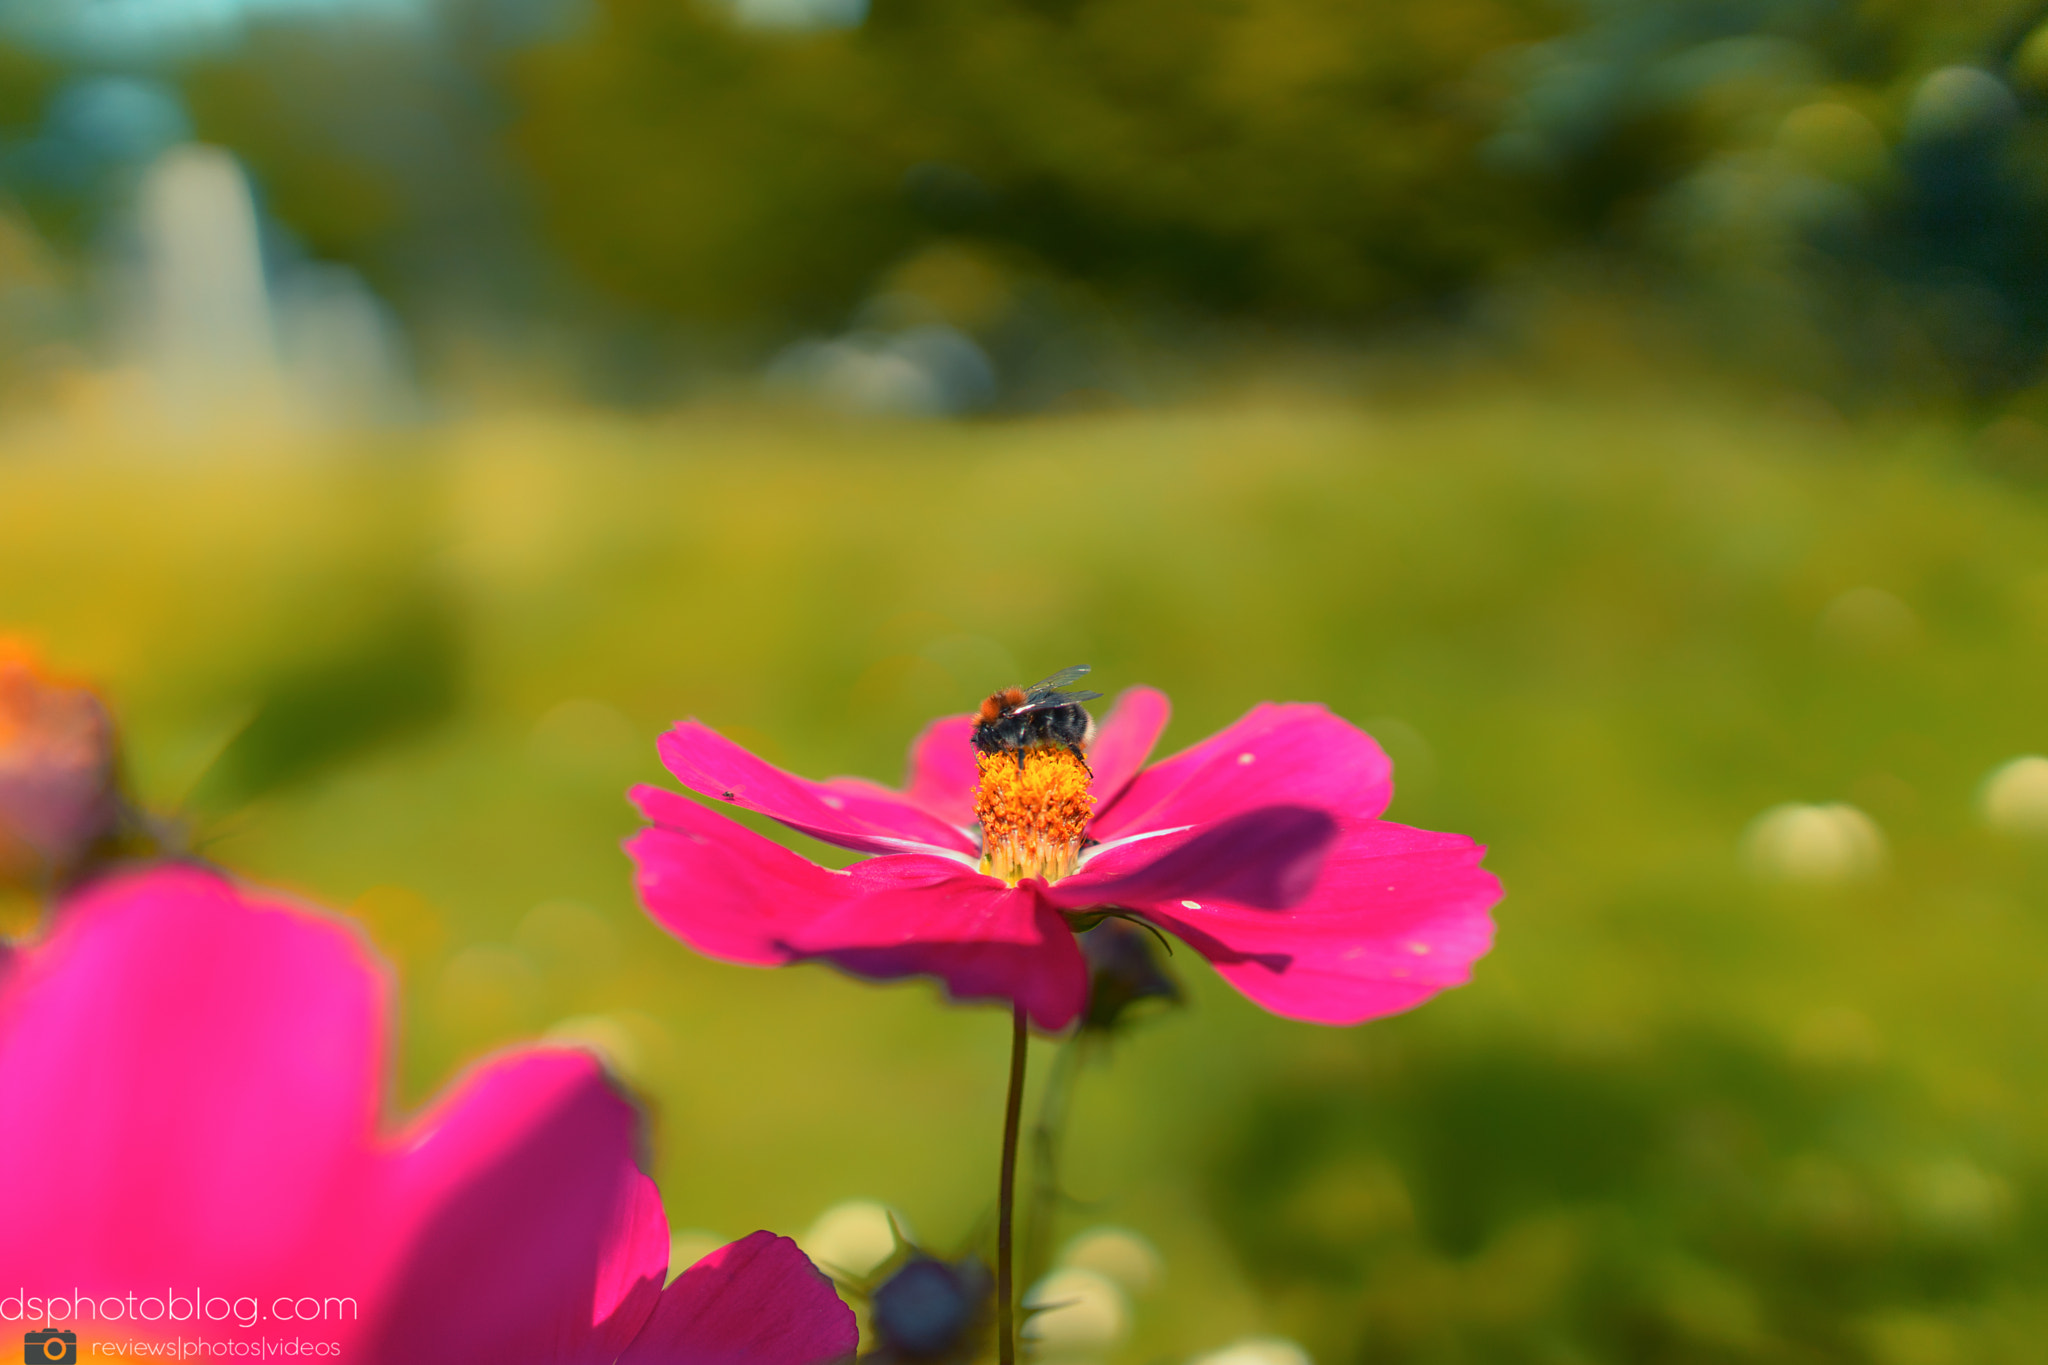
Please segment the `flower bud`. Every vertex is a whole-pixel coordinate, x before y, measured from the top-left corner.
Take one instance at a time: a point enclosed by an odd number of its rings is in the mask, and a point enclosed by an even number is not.
[[[1159,947],[1152,932],[1120,919],[1106,918],[1078,938],[1088,963],[1090,976],[1088,1003],[1082,1021],[1083,1030],[1114,1031],[1127,1010],[1141,1001],[1154,998],[1177,1004],[1182,998],[1179,985],[1159,960]]]
[[[994,1282],[985,1265],[973,1256],[955,1263],[916,1253],[871,1293],[871,1321],[878,1344],[868,1359],[925,1362],[965,1362],[979,1356],[986,1334]]]

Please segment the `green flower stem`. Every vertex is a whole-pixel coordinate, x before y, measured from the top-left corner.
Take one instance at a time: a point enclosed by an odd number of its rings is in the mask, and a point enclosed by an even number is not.
[[[997,1294],[998,1298],[999,1365],[1015,1365],[1016,1351],[1012,1262],[1015,1173],[1028,1045],[1027,1017],[1022,1003],[1013,1005],[1013,1034],[999,1188]]]

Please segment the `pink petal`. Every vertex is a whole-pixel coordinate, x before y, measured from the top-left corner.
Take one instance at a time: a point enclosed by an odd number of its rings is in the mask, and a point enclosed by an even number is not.
[[[1103,841],[1148,830],[1209,823],[1262,805],[1317,806],[1343,819],[1371,819],[1383,811],[1392,794],[1391,763],[1370,736],[1319,705],[1262,703],[1225,730],[1143,771],[1107,807],[1099,807],[1090,832]]]
[[[1086,754],[1094,776],[1093,787],[1100,810],[1109,808],[1138,774],[1170,719],[1171,705],[1164,692],[1140,685],[1123,691],[1098,726],[1098,731]]]
[[[971,742],[975,719],[972,714],[942,717],[930,723],[912,745],[908,799],[954,827],[965,828],[975,823],[974,800],[980,777]]]
[[[1213,898],[1263,910],[1281,909],[1295,905],[1314,890],[1326,856],[1339,837],[1339,822],[1323,810],[1298,806],[1270,806],[1248,811],[1191,832],[1137,841],[1104,851],[1080,872],[1047,888],[1048,898],[1069,909],[1191,898]]]
[[[881,980],[924,974],[940,978],[952,999],[1021,999],[1040,1028],[1057,1031],[1071,1021],[1085,999],[1085,962],[1058,912],[1028,888],[1013,889],[947,857],[903,853],[868,859],[840,871],[825,869],[682,796],[643,785],[632,796],[655,824],[627,841],[643,903],[659,922],[706,956],[753,965],[776,965],[803,958],[823,959],[857,975]]]
[[[1035,1026],[1051,1033],[1065,1028],[1086,1005],[1087,967],[1072,932],[1058,910],[1026,885],[1011,889],[989,878],[970,874],[917,884],[886,886],[878,876],[864,900],[804,931],[806,950],[853,974],[880,981],[925,974],[940,979],[952,1000],[1001,1000],[1021,1003]]]
[[[686,788],[767,816],[825,842],[865,852],[894,852],[911,843],[974,853],[974,844],[964,830],[918,806],[906,795],[856,779],[837,779],[824,783],[810,781],[772,766],[694,719],[682,723],[659,739],[657,747],[665,765]]]
[[[120,1329],[140,1338],[179,1326],[178,1308],[147,1296],[204,1291],[232,1315],[202,1324],[207,1336],[278,1335],[280,1323],[263,1320],[280,1296],[353,1300],[355,1312],[291,1331],[340,1342],[349,1358],[610,1362],[653,1308],[665,1264],[668,1238],[654,1189],[634,1164],[635,1116],[585,1055],[553,1052],[506,1058],[486,1068],[396,1144],[377,1134],[386,1000],[383,975],[355,935],[336,922],[281,904],[254,900],[211,873],[173,865],[107,879],[66,904],[49,939],[0,963],[0,1087],[20,1120],[31,1096],[34,1121],[0,1124],[0,1280],[100,1298],[138,1294],[140,1316]]]
[[[357,937],[339,923],[274,903],[246,900],[223,878],[174,866],[104,880],[66,905],[46,942],[20,953],[0,992],[0,1087],[12,1116],[0,1129],[0,1268],[0,1279],[119,1293],[200,1275],[237,1293],[302,1292],[365,1295],[375,1289],[376,1255],[357,1214],[375,1184],[371,1147],[385,1051],[386,982]]]
[[[851,1358],[859,1342],[855,1314],[840,1299],[830,1282],[791,1240],[761,1230],[711,1253],[687,1269],[664,1291],[648,1324],[620,1361],[620,1365],[818,1365]]]
[[[847,893],[845,874],[830,871],[675,792],[641,784],[629,795],[653,824],[627,840],[624,847],[635,865],[639,898],[655,919],[700,953],[724,961],[755,965],[782,965],[798,956],[787,945],[787,935],[826,906],[837,905]]]
[[[639,1114],[609,1085],[594,1058],[577,1050],[541,1050],[509,1055],[481,1067],[404,1136],[395,1154],[395,1177],[382,1215],[389,1228],[405,1230],[412,1251],[383,1299],[367,1359],[611,1363],[647,1321],[660,1292],[668,1256],[668,1234],[656,1188],[634,1162]]]
[[[1311,895],[1291,911],[1262,910],[1216,898],[1187,897],[1127,905],[1178,935],[1215,964],[1220,974],[1253,1001],[1282,1016],[1329,1024],[1352,1024],[1409,1008],[1469,978],[1471,964],[1490,947],[1493,928],[1488,912],[1502,895],[1498,880],[1478,866],[1485,849],[1463,836],[1430,832],[1381,821],[1348,824]]]

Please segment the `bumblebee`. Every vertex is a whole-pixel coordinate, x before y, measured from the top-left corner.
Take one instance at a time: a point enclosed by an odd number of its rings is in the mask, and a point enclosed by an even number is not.
[[[992,693],[981,705],[972,734],[973,747],[982,754],[1010,753],[1016,755],[1021,766],[1023,751],[1038,747],[1062,747],[1084,761],[1081,750],[1093,723],[1082,703],[1103,696],[1100,692],[1064,690],[1091,670],[1087,665],[1069,667],[1027,687],[1012,687]]]

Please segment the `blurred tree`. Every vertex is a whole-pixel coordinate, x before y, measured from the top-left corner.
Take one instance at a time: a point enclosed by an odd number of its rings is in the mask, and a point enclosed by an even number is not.
[[[535,173],[547,226],[584,273],[619,297],[706,323],[783,322],[835,316],[910,237],[916,225],[898,190],[903,169],[928,154],[934,131],[902,116],[905,105],[854,37],[837,34],[789,38],[743,33],[716,14],[688,5],[622,0],[606,7],[590,34],[565,45],[529,51],[515,63],[513,83],[522,107],[518,143]]]
[[[503,153],[502,111],[489,83],[496,32],[451,5],[436,30],[350,20],[274,22],[255,29],[241,45],[188,63],[182,79],[198,138],[231,147],[249,168],[267,207],[313,256],[351,264],[411,316],[455,311],[474,321],[503,322],[560,304],[550,291],[560,282],[532,235],[520,173]]]
[[[52,64],[10,44],[0,43],[0,137],[10,142],[27,134],[39,117],[58,74]]]
[[[1513,0],[1450,0],[1438,5],[1361,6],[1330,0],[1097,0],[1084,4],[1018,0],[887,0],[854,32],[746,32],[712,9],[643,0],[603,0],[594,24],[572,42],[527,50],[512,66],[520,146],[535,173],[553,237],[592,276],[626,297],[655,300],[677,314],[714,320],[838,318],[889,265],[932,237],[951,235],[1002,245],[1119,294],[1310,320],[1353,320],[1462,287],[1521,250],[1541,225],[1471,157],[1492,118],[1492,99],[1472,75],[1481,55],[1541,31],[1532,7]]]
[[[611,345],[580,347],[609,388],[662,387],[681,339],[757,352],[805,330],[946,324],[975,336],[1014,404],[1097,384],[1103,365],[1051,363],[1087,351],[1106,316],[1208,317],[1352,329],[1403,319],[1577,258],[1663,302],[1733,361],[1851,404],[1933,393],[1993,404],[2037,383],[2048,348],[2048,277],[2033,246],[2048,223],[2048,5],[1975,1],[1935,7],[1884,0],[1585,0],[1562,11],[1539,0],[878,0],[866,11],[843,0],[440,0],[426,25],[281,22],[183,69],[199,134],[242,154],[274,210],[314,253],[355,263],[416,318],[437,308],[470,322],[564,321]]]
[[[2036,381],[2048,343],[2048,277],[2033,246],[2048,229],[2048,62],[2048,5],[1918,6],[1838,0],[1638,0],[1584,5],[1582,20],[1560,36],[1517,53],[1509,64],[1515,93],[1486,156],[1608,256],[1645,266],[1729,357],[1852,404],[1893,400],[1901,391],[1995,401]]]

